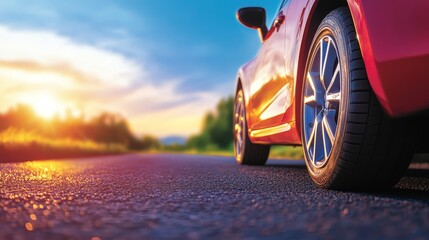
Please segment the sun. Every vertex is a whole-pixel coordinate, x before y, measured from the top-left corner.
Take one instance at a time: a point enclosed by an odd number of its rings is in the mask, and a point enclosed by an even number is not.
[[[62,109],[61,105],[59,101],[55,96],[49,95],[37,95],[32,98],[31,102],[28,103],[33,109],[37,115],[43,118],[50,119],[54,117],[56,115],[61,113]]]

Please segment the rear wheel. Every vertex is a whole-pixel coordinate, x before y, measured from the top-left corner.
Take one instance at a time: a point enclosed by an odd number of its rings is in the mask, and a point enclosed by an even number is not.
[[[306,77],[303,86],[302,111],[302,134],[304,153],[307,168],[314,182],[321,187],[343,190],[358,189],[383,188],[390,187],[396,184],[408,166],[413,154],[410,133],[404,120],[392,120],[383,111],[370,86],[350,13],[347,8],[340,8],[333,11],[323,20],[316,33],[306,65]]]
[[[236,95],[234,109],[234,151],[236,160],[239,164],[248,165],[264,165],[267,161],[270,149],[270,146],[268,145],[253,144],[250,140],[248,135],[248,131],[246,119],[246,111],[243,92],[240,88]]]

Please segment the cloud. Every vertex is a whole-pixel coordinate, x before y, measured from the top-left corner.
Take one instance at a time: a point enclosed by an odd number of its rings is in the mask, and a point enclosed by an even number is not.
[[[137,78],[144,77],[144,73],[135,62],[129,60],[123,56],[87,45],[74,42],[70,39],[51,32],[45,31],[25,30],[15,31],[4,26],[0,26],[0,50],[1,54],[0,59],[3,63],[25,63],[28,65],[33,65],[33,70],[37,65],[39,69],[41,68],[47,68],[60,74],[64,72],[73,73],[86,77],[95,82],[109,82],[110,84],[124,86],[129,84]],[[78,78],[71,78],[74,80],[83,80]]]
[[[1,104],[0,110],[5,110],[18,102],[31,103],[38,100],[36,96],[48,95],[56,98],[63,106],[79,108],[87,115],[93,115],[103,111],[117,112],[128,118],[134,131],[138,133],[146,133],[159,136],[166,136],[171,134],[186,135],[193,134],[199,130],[203,114],[214,107],[220,96],[209,91],[187,93],[178,91],[178,85],[185,80],[179,77],[175,79],[159,81],[152,81],[150,70],[144,67],[150,64],[143,62],[138,62],[122,54],[93,45],[83,43],[50,31],[29,29],[25,30],[16,30],[4,25],[0,25],[0,100]]]

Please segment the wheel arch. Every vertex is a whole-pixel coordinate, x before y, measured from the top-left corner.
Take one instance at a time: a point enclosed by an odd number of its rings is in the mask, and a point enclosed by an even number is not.
[[[309,4],[311,8],[304,29],[304,33],[302,39],[300,51],[298,57],[298,61],[296,77],[295,102],[296,121],[296,125],[297,129],[301,129],[301,107],[302,89],[306,65],[306,61],[309,53],[312,42],[318,28],[322,21],[330,12],[339,7],[346,6],[348,7],[347,0],[314,0],[312,4]],[[301,139],[301,131],[297,131]]]
[[[246,80],[243,68],[247,66],[246,64],[245,66],[241,67],[238,72],[237,75],[235,84],[235,88],[234,97],[237,93],[238,89],[242,89],[244,96],[245,103],[246,109],[248,106],[250,101],[249,99],[250,93],[249,84],[246,84]]]
[[[234,98],[234,100],[240,88],[243,91],[244,101],[245,106],[246,110],[246,116],[245,120],[248,127],[249,125],[248,119],[249,119],[247,108],[248,110],[249,98],[249,92],[248,90],[243,83],[243,78],[241,73],[242,71],[241,68],[237,76],[235,85]]]

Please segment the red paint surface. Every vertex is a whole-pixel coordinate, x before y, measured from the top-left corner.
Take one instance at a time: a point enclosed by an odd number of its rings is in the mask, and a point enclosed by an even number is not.
[[[429,1],[423,0],[409,1],[391,0],[387,2],[383,1],[359,0],[348,0],[358,34],[369,79],[373,89],[385,110],[392,116],[396,117],[414,113],[421,110],[429,108],[429,95],[426,91],[429,87],[429,77],[427,73],[429,69]]]

